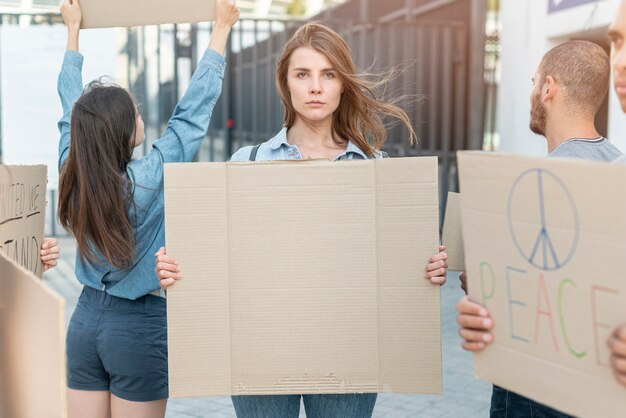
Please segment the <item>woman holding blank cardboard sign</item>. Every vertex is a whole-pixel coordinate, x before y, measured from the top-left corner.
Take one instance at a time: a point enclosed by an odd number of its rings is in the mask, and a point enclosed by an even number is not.
[[[387,137],[381,117],[390,116],[402,122],[407,128],[413,140],[414,133],[407,116],[396,104],[380,102],[371,93],[374,88],[385,83],[386,78],[379,83],[370,83],[357,74],[348,46],[339,35],[324,25],[313,23],[301,27],[288,43],[278,63],[276,77],[277,88],[285,108],[285,127],[273,138],[259,146],[242,148],[232,156],[231,161],[323,159],[333,160],[361,160],[384,157],[379,150]],[[262,417],[275,418],[298,417],[302,397],[308,418],[366,418],[372,415],[377,394],[363,394],[240,396],[233,396],[233,402],[238,418]],[[167,256],[162,248],[157,255],[157,271],[162,287],[170,286],[182,276],[175,260]],[[424,278],[437,285],[444,284],[447,265],[444,247],[439,247],[439,252],[426,261]]]
[[[191,161],[206,134],[213,108],[220,94],[224,67],[223,55],[230,30],[238,18],[239,10],[231,0],[217,0],[214,25],[211,40],[189,84],[187,91],[177,106],[165,132],[145,157],[131,160],[133,149],[143,141],[144,127],[133,98],[122,88],[93,82],[83,91],[81,72],[83,57],[78,52],[78,40],[82,14],[78,0],[65,0],[60,10],[68,29],[68,46],[58,81],[58,88],[64,113],[59,125],[61,135],[59,147],[60,184],[59,220],[75,236],[78,247],[76,274],[84,288],[69,325],[67,337],[68,403],[70,417],[164,417],[168,394],[166,312],[165,301],[154,274],[153,253],[164,244],[163,211],[163,163]]]

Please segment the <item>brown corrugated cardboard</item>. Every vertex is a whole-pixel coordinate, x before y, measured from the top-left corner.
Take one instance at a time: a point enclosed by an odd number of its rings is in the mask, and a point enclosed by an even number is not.
[[[571,160],[534,158],[488,153],[462,152],[458,154],[462,199],[462,220],[470,298],[488,307],[494,319],[494,343],[474,357],[476,374],[482,378],[570,414],[582,417],[622,417],[626,408],[626,389],[613,380],[606,340],[614,326],[626,322],[626,279],[626,217],[626,166]]]
[[[29,166],[18,166],[0,165],[0,251],[10,259],[21,265],[40,278],[42,274],[42,266],[40,258],[40,247],[43,241],[46,203],[47,169],[45,165]]]
[[[64,300],[51,291],[35,276],[0,253],[0,418],[66,418],[65,348]]]
[[[208,22],[214,18],[215,0],[131,0],[80,0],[83,15],[82,28],[125,27],[140,26],[173,23],[187,23]]]
[[[446,246],[445,252],[448,254],[447,263],[449,271],[464,271],[465,267],[462,232],[461,225],[461,197],[459,193],[450,192],[448,193],[442,238],[442,245]]]
[[[323,161],[244,163],[167,164],[165,168],[166,232],[168,254],[179,260],[184,278],[168,291],[168,319],[170,397],[244,394],[389,392],[410,393],[440,393],[441,387],[439,288],[422,278],[427,258],[437,251],[438,236],[437,161],[435,157],[335,162]]]

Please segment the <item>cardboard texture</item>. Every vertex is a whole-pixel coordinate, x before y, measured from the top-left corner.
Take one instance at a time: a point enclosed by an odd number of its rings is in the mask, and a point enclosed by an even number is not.
[[[442,235],[442,244],[446,247],[448,271],[465,271],[465,266],[463,240],[461,224],[461,197],[459,193],[449,192],[447,199],[445,217]]]
[[[626,166],[572,160],[535,158],[479,152],[460,152],[458,156],[462,197],[462,222],[470,298],[488,307],[494,319],[494,343],[474,357],[477,376],[570,414],[582,417],[622,417],[626,408],[626,389],[615,381],[610,368],[606,340],[615,325],[626,322],[626,279],[626,217]]]
[[[0,418],[66,418],[65,344],[64,300],[50,290],[35,276],[0,253],[0,334],[0,414]]]
[[[23,266],[38,277],[42,276],[42,264],[40,258],[40,247],[43,242],[45,217],[47,177],[47,169],[45,165],[29,166],[18,166],[0,165],[0,253],[4,253],[10,259]]]
[[[166,237],[168,253],[180,262],[184,278],[168,291],[168,324],[170,397],[219,395],[380,392],[419,393],[441,393],[440,306],[438,288],[422,278],[426,259],[438,250],[437,158],[407,158],[332,163],[327,161],[167,164],[165,170]]]
[[[81,0],[82,17],[82,28],[128,27],[163,24],[207,22],[214,19],[215,0],[131,0]]]

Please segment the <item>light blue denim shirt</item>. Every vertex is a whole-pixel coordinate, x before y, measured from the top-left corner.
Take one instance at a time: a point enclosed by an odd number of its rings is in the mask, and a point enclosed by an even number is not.
[[[191,161],[205,137],[214,106],[221,92],[224,69],[224,58],[214,50],[207,49],[199,63],[186,92],[176,107],[163,136],[154,142],[152,150],[142,158],[130,162],[127,167],[127,174],[132,184],[134,204],[130,205],[130,220],[135,232],[136,246],[131,268],[121,270],[108,264],[101,254],[96,254],[102,265],[85,262],[77,255],[75,273],[80,283],[115,296],[133,300],[160,288],[155,271],[155,254],[164,243],[164,209],[163,164],[171,162],[187,162]],[[64,112],[58,126],[60,132],[59,153],[59,171],[68,156],[70,140],[70,118],[73,104],[83,92],[82,75],[83,56],[77,52],[67,50],[58,80],[58,91]]]
[[[296,145],[290,145],[287,140],[287,129],[285,126],[275,137],[261,144],[257,151],[256,161],[275,160],[298,160],[302,159],[299,149]],[[355,159],[360,160],[368,159],[367,155],[353,143],[349,141],[345,151],[336,157],[334,161],[343,160],[351,160]],[[253,146],[247,146],[240,149],[232,155],[230,162],[236,162],[249,161]],[[382,158],[387,157],[386,153],[377,150],[374,156],[376,158]]]

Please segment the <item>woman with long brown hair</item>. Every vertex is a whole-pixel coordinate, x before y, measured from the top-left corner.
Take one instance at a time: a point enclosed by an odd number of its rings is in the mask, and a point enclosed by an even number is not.
[[[273,139],[253,147],[245,147],[239,150],[231,157],[231,161],[323,159],[334,160],[360,160],[385,157],[380,149],[387,137],[383,118],[390,117],[400,121],[408,130],[412,141],[415,136],[408,117],[404,111],[395,104],[381,101],[374,96],[373,91],[379,84],[384,85],[386,78],[377,83],[373,83],[357,73],[347,44],[340,36],[329,28],[319,23],[310,23],[301,27],[287,43],[277,66],[276,85],[285,109],[284,127]],[[302,395],[307,415],[311,418],[366,418],[372,416],[377,394],[342,394],[338,395]],[[234,407],[239,418],[298,418],[301,395],[272,395],[268,396],[232,396]],[[443,252],[445,248],[439,246],[439,252],[426,260],[425,278],[437,286],[445,283],[447,255]],[[166,256],[162,248],[157,255],[157,273],[164,288],[171,285],[182,277],[176,260]]]
[[[76,276],[84,288],[70,322],[67,335],[67,376],[69,417],[164,417],[168,394],[167,359],[166,303],[154,272],[153,255],[164,243],[163,186],[163,163],[191,161],[206,134],[213,108],[221,92],[225,46],[232,26],[238,19],[239,11],[231,0],[217,0],[212,37],[183,97],[178,104],[162,137],[154,143],[151,151],[141,159],[132,160],[133,149],[144,140],[144,125],[132,95],[120,87],[93,82],[83,91],[81,72],[83,58],[77,49],[82,14],[78,0],[65,0],[60,10],[68,29],[68,45],[58,82],[58,89],[64,113],[58,125],[61,135],[59,144],[60,194],[58,214],[61,224],[73,234],[77,243]]]

